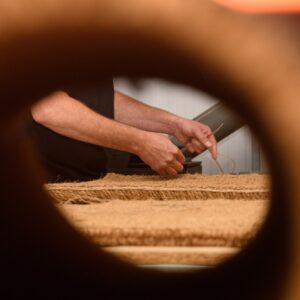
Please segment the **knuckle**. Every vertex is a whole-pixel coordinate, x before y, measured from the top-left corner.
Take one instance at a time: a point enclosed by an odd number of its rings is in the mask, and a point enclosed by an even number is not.
[[[177,155],[179,149],[173,149],[170,153],[173,158],[176,154]]]
[[[166,165],[167,165],[173,162],[174,158],[173,156],[170,156],[166,158],[165,166]]]
[[[164,170],[167,166],[168,165],[167,161],[163,162],[162,162],[160,166],[160,169]]]

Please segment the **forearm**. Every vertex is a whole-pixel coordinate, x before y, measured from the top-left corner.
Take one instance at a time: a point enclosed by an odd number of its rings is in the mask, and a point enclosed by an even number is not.
[[[138,153],[140,145],[145,138],[143,131],[106,118],[90,109],[86,106],[62,92],[58,92],[51,95],[32,107],[32,115],[35,121],[61,135],[84,142],[128,152],[133,153]]]
[[[115,103],[115,119],[120,122],[148,131],[164,133],[175,136],[179,141],[186,145],[187,149],[192,153],[194,152],[201,153],[206,149],[210,149],[213,158],[216,159],[217,155],[217,146],[215,138],[210,128],[205,125],[198,122],[181,117],[157,108],[146,105],[116,91],[114,99]]]
[[[114,104],[115,120],[124,124],[130,125],[143,130],[155,132],[164,133],[172,135],[174,134],[175,127],[180,117],[166,111],[147,105],[135,100],[132,98],[121,93],[116,91],[114,99]]]

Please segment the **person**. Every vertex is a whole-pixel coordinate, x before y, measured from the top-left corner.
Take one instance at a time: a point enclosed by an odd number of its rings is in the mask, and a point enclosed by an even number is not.
[[[185,158],[179,148],[172,143],[165,134],[174,136],[187,147],[190,152],[200,153],[209,147],[213,158],[217,158],[217,146],[216,141],[209,127],[203,124],[181,117],[160,109],[152,107],[114,90],[112,78],[107,78],[95,85],[79,87],[70,87],[60,91],[56,91],[42,99],[38,103],[31,107],[31,134],[40,151],[41,158],[46,168],[49,182],[74,181],[83,181],[97,179],[106,173],[107,156],[105,148],[109,148],[124,151],[137,155],[159,175],[175,175],[182,171]]]

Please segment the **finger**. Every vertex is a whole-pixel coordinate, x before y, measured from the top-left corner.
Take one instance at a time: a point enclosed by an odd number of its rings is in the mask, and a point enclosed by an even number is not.
[[[166,172],[162,170],[159,170],[155,171],[158,175],[163,176],[167,175],[166,174]]]
[[[208,148],[212,147],[212,143],[211,142],[203,132],[204,131],[197,131],[196,134],[196,139],[207,148]]]
[[[211,149],[210,147],[212,157],[213,159],[217,159],[217,143],[214,135],[212,134],[209,138],[209,139],[212,144]]]
[[[156,168],[158,169],[153,169],[158,175],[163,176],[167,175],[166,169],[164,168]]]
[[[175,157],[182,165],[185,161],[185,157],[182,152],[178,149],[178,151],[176,153]]]
[[[178,172],[173,168],[171,167],[167,167],[166,169],[167,175],[169,175],[173,176],[177,175]]]
[[[171,165],[170,163],[170,167],[174,169],[178,172],[181,172],[184,168],[182,164],[183,163],[181,163],[178,161],[174,161]]]
[[[194,147],[193,147],[192,143],[190,143],[186,144],[186,146],[187,150],[191,153],[194,153],[195,151]]]
[[[214,134],[210,128],[211,127],[206,126],[206,128],[202,131],[206,136],[211,144],[211,145],[212,146],[208,147],[210,152],[211,152],[212,158],[215,159],[217,158],[217,143]]]
[[[212,135],[213,134],[212,131],[209,126],[204,126],[201,130],[203,134],[207,136],[208,137]]]
[[[195,152],[199,153],[203,152],[206,148],[206,147],[195,139],[192,140],[192,145],[195,150]]]

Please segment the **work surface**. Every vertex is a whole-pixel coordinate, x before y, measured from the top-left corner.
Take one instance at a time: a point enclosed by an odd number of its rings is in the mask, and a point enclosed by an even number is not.
[[[114,252],[135,263],[187,263],[213,265],[230,256],[243,247],[253,238],[261,225],[267,212],[270,193],[269,177],[262,175],[244,175],[240,176],[232,175],[215,176],[193,175],[182,175],[172,179],[162,178],[158,176],[125,176],[113,174],[108,174],[105,178],[95,181],[80,183],[49,184],[45,187],[57,201],[58,206],[70,221],[95,242],[110,251]]]

